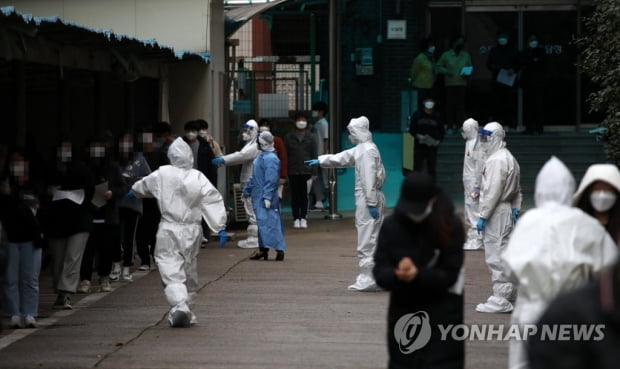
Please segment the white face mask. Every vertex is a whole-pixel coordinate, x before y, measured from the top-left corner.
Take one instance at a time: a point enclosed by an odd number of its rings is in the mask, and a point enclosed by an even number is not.
[[[316,111],[312,111],[311,116],[314,118],[318,117],[318,112]]]
[[[200,130],[198,134],[200,135],[198,136],[202,136],[201,137],[206,139],[208,134],[207,135],[207,130]]]
[[[433,203],[435,203],[430,201],[425,210],[422,214],[414,215],[416,214],[408,214],[409,219],[410,219],[415,223],[420,223],[426,219],[431,213],[433,208]]]
[[[431,101],[426,101],[428,102],[424,102],[424,107],[429,110],[432,110],[434,107],[435,103]]]
[[[353,144],[356,145],[358,143],[354,136],[350,134],[348,136],[349,141]]]
[[[508,41],[508,39],[503,37],[498,39],[498,44],[502,46],[503,46],[507,45]]]
[[[242,132],[242,139],[243,141],[247,141],[251,140],[252,137],[251,136],[249,133],[244,132],[243,134]]]
[[[191,131],[186,133],[186,138],[191,141],[195,140],[197,137],[197,133],[193,131]]]
[[[436,48],[435,46],[431,46],[427,49],[428,53],[433,54],[435,52]]]
[[[267,126],[260,126],[259,128],[259,132],[271,131],[270,130],[268,126]]]
[[[616,201],[616,194],[612,192],[606,191],[595,191],[590,194],[590,200],[591,204],[596,211],[601,212],[605,212],[612,208]]]
[[[296,121],[296,127],[299,129],[305,129],[307,126],[307,122],[305,121]]]
[[[530,42],[529,43],[529,47],[532,48],[536,48],[538,45],[538,41],[534,40]]]

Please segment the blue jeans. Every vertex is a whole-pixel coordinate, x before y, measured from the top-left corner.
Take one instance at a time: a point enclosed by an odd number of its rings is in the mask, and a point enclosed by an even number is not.
[[[39,294],[39,276],[41,265],[42,250],[39,248],[35,248],[32,242],[14,243],[9,242],[7,250],[7,266],[5,274],[5,281],[6,311],[9,316],[25,316],[29,315],[35,317],[38,315]]]

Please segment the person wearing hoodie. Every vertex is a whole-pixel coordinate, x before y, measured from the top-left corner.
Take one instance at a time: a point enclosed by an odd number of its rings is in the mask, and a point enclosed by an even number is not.
[[[243,190],[244,197],[250,197],[256,214],[259,240],[259,250],[249,258],[255,260],[262,259],[267,260],[269,249],[273,248],[277,250],[276,262],[284,260],[284,253],[286,246],[283,235],[278,191],[280,167],[280,162],[274,148],[274,136],[268,131],[263,131],[258,137],[261,153],[254,161],[252,174]]]
[[[373,276],[374,256],[379,231],[383,223],[385,198],[382,188],[385,181],[385,170],[381,158],[380,151],[372,139],[372,135],[369,129],[369,120],[364,116],[352,119],[347,126],[349,133],[349,139],[355,146],[336,154],[327,154],[305,162],[309,165],[319,165],[326,168],[355,167],[355,202],[356,206],[355,221],[357,232],[357,247],[360,271],[355,283],[349,286],[348,290],[361,291],[374,291],[378,288]]]
[[[510,322],[522,329],[526,325],[534,325],[550,301],[560,293],[568,291],[586,284],[605,266],[613,264],[617,256],[616,245],[601,224],[581,210],[570,206],[575,187],[575,179],[563,162],[554,156],[542,168],[536,177],[535,198],[536,208],[527,211],[516,225],[513,231],[508,245],[501,256],[503,261],[508,267],[509,275],[517,287],[517,298]],[[525,340],[511,340],[509,348],[509,369],[528,368]]]
[[[479,140],[487,158],[483,167],[479,205],[479,218],[476,225],[477,231],[483,234],[483,242],[485,250],[485,260],[490,271],[493,288],[493,293],[486,302],[476,305],[476,311],[488,313],[510,312],[513,308],[512,303],[516,295],[512,282],[507,279],[505,272],[505,267],[500,258],[501,253],[507,245],[521,206],[522,198],[520,183],[520,166],[506,146],[504,129],[497,121],[486,124],[480,131]]]
[[[475,250],[482,249],[482,236],[477,232],[476,225],[478,217],[479,200],[481,180],[482,167],[484,163],[484,154],[477,142],[479,126],[476,120],[469,118],[463,123],[461,132],[463,139],[466,140],[463,167],[464,205],[464,210],[465,224],[467,228],[467,238],[464,244],[464,249],[469,250]]]
[[[168,316],[171,327],[184,327],[198,323],[196,317],[191,310],[192,302],[197,292],[198,286],[197,259],[202,239],[201,219],[204,219],[211,229],[220,235],[220,247],[225,244],[227,237],[225,229],[227,217],[223,198],[219,192],[201,172],[193,168],[193,155],[190,146],[181,138],[177,138],[171,145],[168,151],[168,155],[171,165],[165,165],[135,183],[127,196],[154,197],[157,201],[162,214],[156,238],[157,245],[154,256],[162,281],[165,287],[164,292],[167,300],[171,307]]]
[[[241,150],[222,156],[218,156],[211,161],[215,165],[236,165],[241,164],[240,185],[242,190],[252,174],[252,168],[254,159],[259,155],[260,151],[257,144],[258,126],[257,122],[252,119],[246,122],[243,126],[242,138],[245,143]],[[238,247],[243,248],[256,248],[259,246],[258,235],[258,228],[256,224],[256,218],[251,199],[242,197],[244,207],[248,220],[247,232],[248,236],[246,240],[242,240],[238,242]]]

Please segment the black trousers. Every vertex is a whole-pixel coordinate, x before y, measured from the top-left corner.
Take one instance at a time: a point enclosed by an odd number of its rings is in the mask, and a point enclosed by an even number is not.
[[[133,250],[137,225],[140,215],[139,213],[131,209],[119,207],[119,216],[122,238],[123,262],[123,266],[128,267],[133,266]]]
[[[311,176],[306,174],[304,175],[289,175],[289,182],[291,197],[291,207],[293,219],[299,219],[306,218],[307,214],[308,206],[308,201],[307,182]]]
[[[529,86],[523,88],[524,114],[524,121],[527,131],[533,133],[542,133],[544,129],[544,86]]]
[[[456,129],[460,128],[465,118],[465,100],[466,86],[446,86],[446,104],[445,108],[446,114],[446,122],[449,129]]]
[[[423,172],[426,168],[426,170],[433,178],[436,178],[436,172],[437,154],[438,150],[436,146],[429,146],[416,142],[414,148],[414,164],[413,171]]]
[[[156,245],[156,235],[161,215],[157,203],[157,199],[145,198],[143,201],[143,215],[139,218],[136,234],[136,245],[138,254],[141,260],[141,265],[151,265],[150,261]]]
[[[97,267],[97,273],[99,277],[104,277],[110,275],[113,257],[113,250],[115,246],[120,244],[120,229],[118,224],[94,223],[84,251],[80,269],[80,280],[91,280],[94,262]]]

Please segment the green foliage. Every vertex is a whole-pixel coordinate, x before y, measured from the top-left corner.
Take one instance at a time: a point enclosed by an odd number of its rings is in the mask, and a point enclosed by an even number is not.
[[[583,72],[600,88],[589,96],[592,110],[604,113],[603,125],[607,130],[608,145],[607,150],[609,157],[617,163],[620,162],[620,0],[595,0],[595,8],[593,14],[585,20],[585,33],[583,37],[577,40],[582,50],[582,61],[581,65]]]

